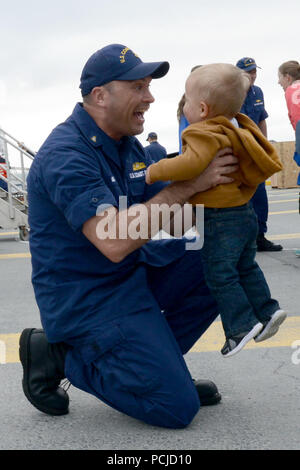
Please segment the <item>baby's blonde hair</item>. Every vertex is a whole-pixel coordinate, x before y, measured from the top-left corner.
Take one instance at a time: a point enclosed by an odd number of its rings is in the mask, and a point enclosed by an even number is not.
[[[197,96],[209,106],[209,117],[214,117],[218,115],[225,115],[232,118],[239,112],[245,99],[250,86],[250,79],[247,73],[246,73],[234,65],[223,63],[206,64],[197,69],[190,74],[189,79],[192,80],[192,84],[196,89]]]

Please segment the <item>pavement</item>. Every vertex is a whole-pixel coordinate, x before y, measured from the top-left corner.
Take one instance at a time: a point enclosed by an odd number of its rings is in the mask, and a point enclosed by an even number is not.
[[[281,190],[268,187],[269,209],[268,238],[284,246],[283,252],[257,253],[257,260],[264,272],[273,296],[278,299],[288,316],[277,335],[262,343],[249,343],[243,351],[230,358],[223,358],[219,350],[223,343],[223,335],[219,318],[184,358],[194,378],[208,378],[216,382],[222,395],[222,403],[211,407],[202,407],[190,426],[182,430],[172,430],[149,426],[116,411],[89,395],[71,386],[68,392],[70,397],[70,414],[60,417],[51,417],[36,410],[24,397],[21,385],[22,371],[18,356],[18,337],[25,327],[40,327],[39,313],[31,285],[31,263],[28,243],[19,241],[16,234],[0,231],[1,314],[0,321],[0,450],[149,450],[158,449],[162,451],[209,450],[300,450],[300,444],[300,270],[300,259],[294,250],[300,249],[300,220],[298,208],[299,191],[295,189]]]

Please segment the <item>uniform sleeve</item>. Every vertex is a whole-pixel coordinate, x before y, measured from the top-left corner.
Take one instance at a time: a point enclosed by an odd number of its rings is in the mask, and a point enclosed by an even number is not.
[[[259,122],[264,121],[268,116],[268,114],[265,108],[264,99],[264,95],[262,90],[260,88],[260,92],[262,103],[263,101],[263,107],[262,105],[259,119],[258,123]]]
[[[184,152],[176,157],[169,159],[163,159],[149,167],[150,176],[151,182],[162,181],[182,181],[190,179],[202,173],[215,156],[216,152],[220,149],[220,145],[217,139],[211,134],[200,134],[197,132],[190,130],[184,133],[183,141],[184,143]]]
[[[92,217],[109,206],[118,206],[114,196],[107,186],[102,176],[100,167],[94,157],[70,149],[66,149],[58,152],[54,152],[46,158],[42,173],[43,184],[47,191],[51,200],[62,212],[73,230],[77,231],[81,230],[83,224]]]
[[[157,182],[155,183],[150,185],[146,185],[146,187],[144,195],[144,201],[142,202],[145,202],[151,199],[152,198],[166,187],[167,187],[169,183],[167,182]]]

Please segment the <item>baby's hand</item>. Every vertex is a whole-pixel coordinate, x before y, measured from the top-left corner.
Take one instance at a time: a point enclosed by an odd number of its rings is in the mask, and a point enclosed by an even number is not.
[[[146,173],[145,180],[148,185],[152,184],[150,176],[150,169],[151,165],[147,168]]]

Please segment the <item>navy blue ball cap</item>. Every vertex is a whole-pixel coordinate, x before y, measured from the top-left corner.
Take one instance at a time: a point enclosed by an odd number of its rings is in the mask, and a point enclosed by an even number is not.
[[[147,139],[145,140],[148,141],[150,139],[157,139],[157,134],[154,132],[150,132],[148,135]]]
[[[243,58],[239,60],[236,64],[237,67],[243,70],[247,71],[251,71],[257,68],[261,68],[262,67],[258,67],[254,59],[249,57],[243,57]]]
[[[141,60],[132,50],[125,46],[120,44],[111,44],[95,52],[88,60],[83,69],[80,80],[80,87],[82,96],[89,94],[94,87],[103,85],[115,80],[136,80],[148,77],[157,78],[163,77],[169,70],[169,62],[152,62],[146,63]]]

